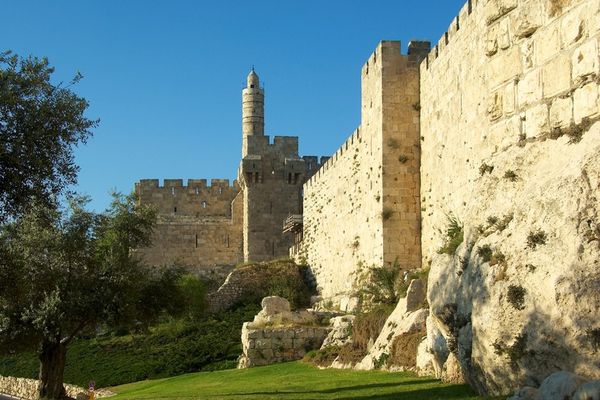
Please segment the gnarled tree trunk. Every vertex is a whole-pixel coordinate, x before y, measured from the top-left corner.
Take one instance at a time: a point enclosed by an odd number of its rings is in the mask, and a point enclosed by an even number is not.
[[[66,360],[66,354],[67,348],[65,344],[52,342],[43,340],[39,356],[40,362],[39,387],[38,391],[40,399],[47,400],[62,400],[68,398],[63,384],[64,372]]]

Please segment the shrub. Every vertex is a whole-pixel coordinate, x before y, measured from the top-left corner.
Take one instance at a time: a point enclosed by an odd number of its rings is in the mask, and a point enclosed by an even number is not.
[[[357,314],[353,324],[353,334],[352,338],[354,347],[363,350],[366,355],[368,341],[374,341],[378,336],[384,326],[386,320],[393,310],[394,306],[392,305],[380,305],[367,312]]]
[[[335,359],[339,356],[340,352],[340,346],[328,346],[317,350],[312,350],[307,353],[303,359],[303,361],[308,362],[321,367],[327,367],[331,365]]]
[[[417,348],[423,337],[427,335],[423,329],[422,331],[411,333],[406,333],[398,336],[393,340],[389,357],[387,361],[387,365],[390,366],[415,367],[416,363]]]
[[[487,222],[489,226],[493,226],[494,225],[498,222],[498,218],[494,216],[491,216],[487,218]]]
[[[513,217],[514,217],[512,213],[509,213],[504,216],[501,220],[496,223],[496,227],[499,232],[500,232],[504,231],[513,219]]]
[[[399,285],[400,271],[399,265],[395,262],[393,265],[380,267],[374,267],[370,269],[370,278],[368,283],[363,290],[363,293],[368,295],[375,303],[390,304],[396,304],[398,300],[397,289]]]
[[[515,182],[516,181],[518,177],[516,173],[515,172],[511,170],[507,170],[504,175],[504,178],[510,180],[511,182]]]
[[[487,173],[490,174],[493,172],[494,168],[492,165],[489,165],[483,162],[479,168],[480,175],[482,176]]]
[[[398,159],[400,163],[404,164],[405,163],[408,161],[408,157],[407,156],[402,154],[403,155],[400,155]]]
[[[546,244],[547,236],[545,232],[541,230],[536,230],[538,231],[531,231],[528,236],[527,239],[527,247],[533,249],[540,245],[544,245]]]
[[[482,259],[483,262],[488,262],[492,259],[493,252],[490,246],[486,244],[487,245],[480,246],[477,251],[478,256]]]
[[[448,227],[446,233],[446,241],[444,245],[438,251],[439,254],[447,254],[451,255],[455,254],[456,250],[464,240],[463,226],[459,219],[452,215],[448,215]]]
[[[183,298],[183,302],[186,309],[186,316],[193,320],[197,320],[201,318],[205,315],[206,307],[206,286],[204,282],[196,276],[190,275],[185,275],[180,278],[179,284]]]
[[[591,343],[592,348],[597,352],[600,348],[600,328],[597,328],[593,329],[587,329],[586,333]]]
[[[514,285],[510,285],[508,289],[507,296],[507,300],[515,309],[520,310],[524,310],[524,298],[526,293],[526,289],[521,286]]]

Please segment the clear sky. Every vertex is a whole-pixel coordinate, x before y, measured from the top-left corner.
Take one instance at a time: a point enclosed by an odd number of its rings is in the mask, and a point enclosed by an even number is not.
[[[91,207],[101,212],[108,204],[111,189],[129,193],[137,180],[145,178],[235,178],[241,152],[241,91],[250,68],[254,65],[265,88],[265,134],[300,136],[300,155],[330,155],[360,123],[360,68],[380,40],[401,40],[404,48],[410,39],[426,39],[436,43],[466,0],[258,0],[252,1],[204,0],[1,0],[0,50],[10,49],[20,55],[47,56],[56,69],[55,80],[69,81],[78,70],[86,77],[73,89],[90,102],[88,117],[101,120],[93,138],[76,152],[80,167],[78,191],[92,197]]]

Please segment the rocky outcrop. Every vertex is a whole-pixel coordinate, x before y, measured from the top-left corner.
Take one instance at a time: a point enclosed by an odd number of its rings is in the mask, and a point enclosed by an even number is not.
[[[416,366],[417,347],[425,332],[425,322],[429,313],[427,309],[421,308],[425,300],[425,284],[420,280],[412,280],[409,286],[406,297],[402,298],[394,310],[387,319],[382,330],[364,358],[353,368],[361,370],[380,369],[410,369]],[[406,338],[405,343],[411,343],[409,335],[417,335],[418,339],[413,346],[405,345],[398,346],[394,349],[394,345]],[[408,357],[402,357],[398,363],[394,363],[394,350],[405,355],[411,355]]]
[[[505,394],[520,386],[536,387],[553,372],[567,370],[587,378],[600,378],[600,360],[598,353],[600,338],[600,198],[600,123],[592,126],[579,143],[567,146],[567,138],[539,143],[497,156],[496,164],[511,170],[521,171],[515,183],[499,182],[487,178],[471,196],[481,199],[469,213],[468,221],[464,221],[464,240],[454,255],[438,254],[433,257],[429,278],[428,299],[432,316],[428,322],[428,348],[437,360],[445,362],[448,350],[456,355],[466,380],[482,394]],[[442,337],[446,346],[435,345]]]
[[[288,301],[280,297],[272,296],[262,299],[262,310],[255,316],[254,321],[244,323],[242,329],[242,343],[243,353],[239,361],[238,368],[245,368],[301,359],[308,351],[320,348],[331,328],[326,323],[330,315],[323,313],[304,311],[292,312]]]
[[[584,378],[575,374],[565,371],[561,371],[553,374],[546,378],[542,383],[539,388],[529,387],[525,387],[520,389],[511,397],[507,400],[563,400],[567,399],[580,400],[600,400],[600,380],[588,381]]]
[[[330,319],[331,330],[328,335],[325,339],[322,345],[323,348],[327,347],[336,346],[340,347],[348,344],[352,342],[352,324],[355,318],[355,315],[346,315],[342,316],[336,317]]]

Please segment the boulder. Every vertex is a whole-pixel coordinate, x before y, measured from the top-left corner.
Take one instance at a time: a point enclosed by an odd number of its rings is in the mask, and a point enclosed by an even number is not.
[[[346,315],[344,316],[335,317],[330,320],[332,329],[324,341],[322,347],[338,346],[342,346],[352,342],[352,324],[355,318],[355,315]]]
[[[570,372],[561,371],[552,374],[543,381],[539,389],[540,394],[542,399],[547,400],[563,400],[572,398],[575,393],[581,385],[585,383],[586,379]]]
[[[264,297],[261,303],[262,308],[261,312],[266,316],[270,316],[284,312],[291,312],[290,302],[284,298],[275,296]]]
[[[418,279],[413,279],[410,283],[407,291],[406,300],[406,311],[409,312],[417,310],[422,308],[426,298],[426,284],[422,280]]]
[[[584,384],[579,387],[572,400],[600,400],[600,380],[594,380],[596,381],[591,381]]]

